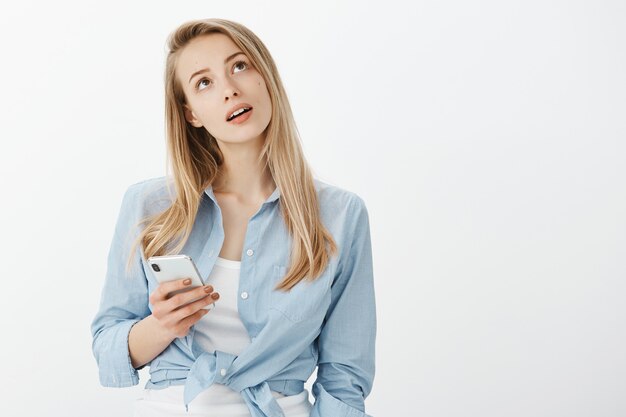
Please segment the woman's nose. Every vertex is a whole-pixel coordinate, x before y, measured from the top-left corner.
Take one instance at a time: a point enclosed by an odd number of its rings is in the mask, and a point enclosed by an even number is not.
[[[232,96],[236,96],[239,94],[237,89],[230,81],[226,81],[225,90],[225,95],[226,99],[230,98]]]

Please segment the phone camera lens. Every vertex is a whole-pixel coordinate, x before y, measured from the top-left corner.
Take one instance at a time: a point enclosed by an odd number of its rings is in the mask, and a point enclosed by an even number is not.
[[[160,270],[159,266],[157,265],[159,264],[153,264],[151,265],[153,270],[157,272],[161,271]]]

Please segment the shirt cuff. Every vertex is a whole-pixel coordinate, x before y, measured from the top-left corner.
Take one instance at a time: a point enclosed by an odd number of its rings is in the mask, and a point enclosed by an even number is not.
[[[122,322],[106,330],[107,334],[100,335],[100,345],[98,349],[99,379],[102,386],[107,387],[129,387],[139,384],[139,378],[138,371],[132,366],[128,346],[128,337],[132,326],[142,319],[135,319]]]
[[[330,416],[337,417],[373,417],[341,401],[328,393],[320,383],[315,384],[318,393],[315,400],[315,403],[311,412],[310,417],[326,417]]]

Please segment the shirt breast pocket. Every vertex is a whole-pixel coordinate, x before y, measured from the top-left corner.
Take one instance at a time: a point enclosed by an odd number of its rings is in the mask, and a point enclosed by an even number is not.
[[[287,292],[273,288],[283,280],[287,272],[287,266],[274,265],[272,285],[270,289],[270,309],[279,312],[293,322],[298,322],[317,317],[324,317],[330,303],[330,296],[331,268],[327,268],[319,277],[312,282],[303,279],[299,282]]]

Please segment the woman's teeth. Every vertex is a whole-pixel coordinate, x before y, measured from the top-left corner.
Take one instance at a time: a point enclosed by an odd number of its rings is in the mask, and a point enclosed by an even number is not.
[[[230,120],[229,121],[243,113],[249,110],[251,108],[243,108],[236,111],[232,114],[231,115],[228,120]]]

